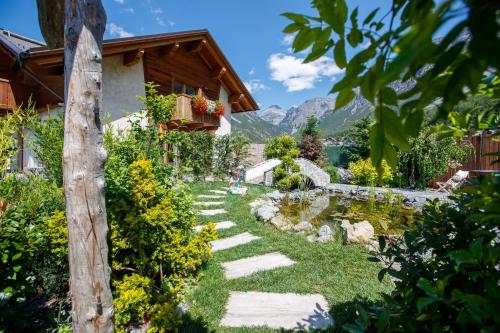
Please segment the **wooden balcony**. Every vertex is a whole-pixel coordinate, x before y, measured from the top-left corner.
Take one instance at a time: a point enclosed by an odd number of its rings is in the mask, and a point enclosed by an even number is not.
[[[11,86],[9,81],[4,79],[0,79],[0,110],[11,110],[15,108],[16,106],[15,100]]]
[[[190,130],[216,130],[220,125],[220,119],[214,116],[206,115],[199,115],[193,112],[191,105],[191,96],[184,94],[179,94],[177,98],[177,106],[174,114],[171,121],[167,125],[167,129]]]

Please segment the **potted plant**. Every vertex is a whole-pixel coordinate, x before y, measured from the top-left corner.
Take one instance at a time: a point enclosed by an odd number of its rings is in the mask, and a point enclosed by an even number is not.
[[[191,102],[192,110],[197,114],[202,115],[206,112],[208,108],[208,104],[206,99],[204,97],[197,95],[196,95],[192,97]]]
[[[225,109],[223,103],[218,100],[216,101],[215,102],[215,114],[219,119],[224,115]]]

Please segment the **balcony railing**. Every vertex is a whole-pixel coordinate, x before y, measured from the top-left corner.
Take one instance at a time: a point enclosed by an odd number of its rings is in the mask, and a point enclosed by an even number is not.
[[[179,94],[177,98],[177,106],[174,114],[172,118],[171,122],[168,126],[169,128],[186,126],[189,129],[217,129],[220,125],[220,120],[216,116],[206,115],[200,115],[193,112],[191,105],[192,96],[184,94]]]
[[[0,110],[11,110],[16,107],[15,103],[15,99],[11,88],[10,82],[8,80],[0,79]]]

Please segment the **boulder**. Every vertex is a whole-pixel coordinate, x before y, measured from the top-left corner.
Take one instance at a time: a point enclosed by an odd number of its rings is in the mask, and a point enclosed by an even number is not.
[[[285,218],[281,214],[277,214],[277,215],[271,218],[270,223],[276,227],[277,229],[286,231],[292,229],[292,224]]]
[[[321,242],[326,242],[332,239],[333,235],[331,228],[328,225],[324,225],[320,227],[317,233],[318,235],[318,241]]]
[[[303,221],[299,223],[298,224],[293,226],[294,231],[299,232],[304,231],[308,231],[313,229],[313,225],[307,221]]]
[[[353,173],[350,170],[338,167],[337,170],[339,181],[341,183],[345,184],[349,184],[351,180],[352,180],[355,178]]]
[[[279,203],[283,200],[284,194],[279,192],[278,190],[277,190],[270,193],[266,194],[267,197],[272,200]]]
[[[256,208],[255,214],[258,219],[265,222],[269,221],[274,217],[276,216],[279,211],[279,208],[275,206],[271,205],[265,205]]]
[[[375,235],[374,229],[372,225],[366,220],[355,224],[350,224],[348,220],[343,220],[341,224],[342,234],[343,239],[344,243],[362,243],[366,244],[371,242]]]
[[[254,214],[256,213],[257,208],[261,207],[262,206],[268,205],[272,205],[272,202],[267,200],[257,199],[250,203],[249,205],[251,208],[251,213]]]

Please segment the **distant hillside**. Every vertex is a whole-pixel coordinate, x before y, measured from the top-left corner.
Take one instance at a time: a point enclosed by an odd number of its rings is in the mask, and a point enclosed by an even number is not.
[[[276,126],[280,124],[285,117],[288,111],[276,105],[273,105],[268,108],[260,113],[259,116],[264,120]]]
[[[241,113],[232,114],[231,120],[232,133],[240,133],[244,134],[249,137],[252,143],[265,143],[270,137],[283,135],[281,134],[285,133],[279,129],[279,127],[267,122],[259,117],[256,112],[245,112]]]

